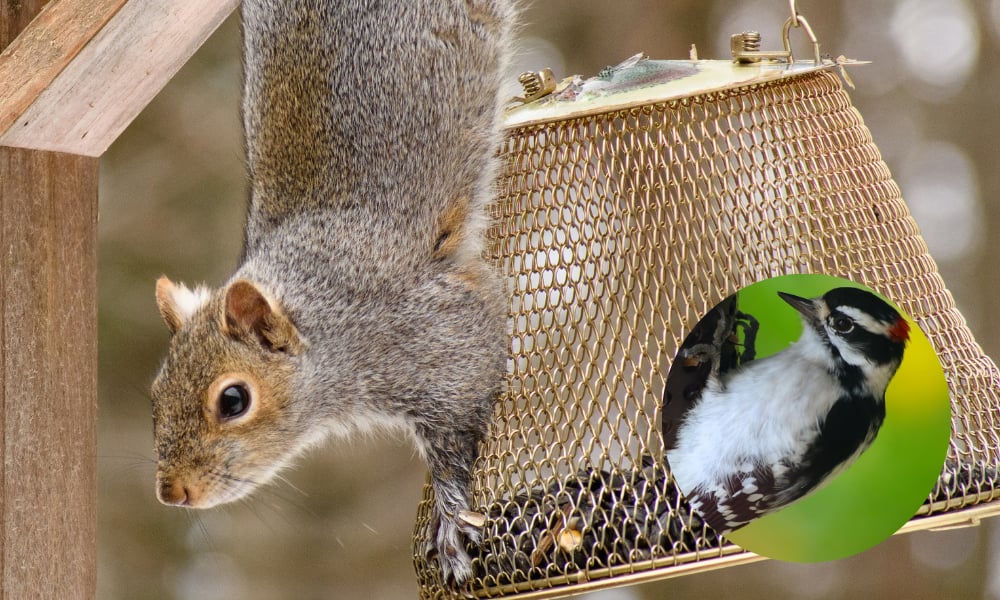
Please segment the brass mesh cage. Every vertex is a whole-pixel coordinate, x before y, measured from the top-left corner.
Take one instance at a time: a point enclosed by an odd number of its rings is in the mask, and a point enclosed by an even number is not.
[[[681,341],[698,319],[729,294],[764,278],[793,273],[821,273],[850,278],[889,296],[918,322],[939,354],[952,395],[952,434],[945,474],[908,529],[931,527],[955,520],[972,520],[999,507],[981,506],[1000,495],[991,475],[1000,458],[998,370],[977,344],[945,286],[893,179],[837,76],[823,69],[780,80],[509,129],[501,151],[503,167],[490,253],[508,279],[512,336],[508,390],[496,403],[494,425],[475,469],[471,504],[488,516],[481,548],[473,550],[475,574],[471,592],[480,597],[563,594],[622,582],[657,578],[754,558],[702,525],[675,490],[664,459],[660,410],[667,371]],[[449,597],[434,566],[416,552],[416,570],[424,598]],[[429,486],[417,515],[416,549],[428,539],[432,500]]]

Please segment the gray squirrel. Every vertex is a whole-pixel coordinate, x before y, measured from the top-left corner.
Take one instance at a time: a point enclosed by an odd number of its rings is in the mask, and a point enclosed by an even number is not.
[[[429,469],[436,500],[437,533],[426,553],[438,558],[444,582],[461,587],[472,575],[465,543],[478,541],[483,517],[469,508],[470,473],[491,419],[492,403],[501,388],[508,346],[506,300],[500,280],[483,258],[483,236],[497,168],[494,150],[499,146],[500,84],[508,63],[515,12],[511,0],[244,0],[242,7],[245,80],[243,111],[250,189],[243,256],[233,276],[218,289],[188,288],[162,277],[156,283],[156,303],[171,333],[170,348],[152,385],[158,499],[167,504],[202,509],[241,498],[269,479],[295,456],[329,436],[380,426],[411,433]]]

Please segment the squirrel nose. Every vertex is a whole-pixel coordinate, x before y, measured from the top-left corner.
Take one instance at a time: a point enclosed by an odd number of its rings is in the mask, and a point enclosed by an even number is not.
[[[187,487],[177,480],[171,479],[165,479],[160,482],[158,489],[158,498],[164,504],[178,506],[191,506],[191,494]]]

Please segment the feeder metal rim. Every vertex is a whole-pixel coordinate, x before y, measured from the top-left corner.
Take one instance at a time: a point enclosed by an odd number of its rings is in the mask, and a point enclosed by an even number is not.
[[[555,91],[533,102],[510,108],[505,114],[503,126],[507,129],[562,121],[655,103],[666,102],[716,92],[731,92],[735,88],[745,87],[777,81],[806,74],[863,62],[845,59],[825,60],[818,64],[814,61],[797,61],[792,64],[762,62],[750,64],[736,64],[728,60],[652,60],[637,54],[617,67],[609,67],[604,74],[585,80],[578,76],[565,79],[557,87]]]
[[[672,578],[695,573],[700,573],[767,560],[767,558],[745,550],[733,544],[727,544],[714,550],[721,555],[708,559],[696,559],[693,552],[691,560],[678,564],[675,557],[667,557],[613,567],[578,572],[544,580],[539,580],[493,587],[476,591],[474,598],[492,598],[514,596],[519,600],[531,600],[565,598],[584,593]],[[551,587],[539,588],[540,583],[550,583]]]
[[[948,511],[936,513],[911,519],[898,530],[896,534],[927,530],[934,531],[941,531],[978,526],[984,518],[1000,515],[1000,499],[995,499],[990,502],[972,505],[962,509],[950,509],[946,508],[947,501],[936,503],[932,506],[942,505],[940,509]]]
[[[491,598],[515,596],[520,600],[551,599],[568,597],[583,593],[660,580],[758,562],[768,559],[729,542],[711,550],[712,557],[705,556],[706,552],[694,552],[679,556],[669,556],[623,565],[592,570],[583,570],[557,577],[479,589],[474,592],[475,598]],[[922,531],[941,531],[978,526],[982,519],[1000,514],[1000,498],[987,503],[974,505],[964,509],[912,518],[892,535],[897,535]],[[540,584],[548,587],[539,588]]]

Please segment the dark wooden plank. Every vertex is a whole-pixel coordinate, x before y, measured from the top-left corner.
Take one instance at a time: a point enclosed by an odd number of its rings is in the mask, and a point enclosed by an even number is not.
[[[0,469],[0,526],[2,598],[93,598],[96,591],[96,320],[96,224],[98,159],[78,156],[0,147],[0,402]]]
[[[6,1],[0,3],[0,50],[6,48],[42,9],[49,0],[21,0],[12,2]]]

